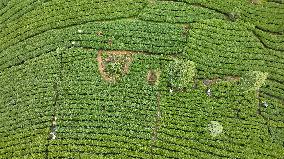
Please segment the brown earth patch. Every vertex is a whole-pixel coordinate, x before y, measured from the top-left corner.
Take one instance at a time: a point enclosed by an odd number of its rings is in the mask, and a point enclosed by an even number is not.
[[[99,36],[103,36],[103,32],[101,31],[99,31],[95,33],[97,34],[95,35]]]
[[[113,42],[112,39],[109,39],[108,41],[108,45],[111,46],[112,46]]]
[[[160,74],[160,72],[156,70],[149,70],[147,76],[147,80],[150,85],[152,85],[156,84],[159,78]]]
[[[189,24],[185,24],[184,27],[183,35],[187,36],[189,32],[190,26]]]
[[[97,60],[98,62],[98,68],[101,75],[105,81],[114,82],[118,80],[121,77],[129,73],[129,68],[132,61],[131,55],[135,52],[127,51],[105,51],[101,50],[99,51],[98,52]]]

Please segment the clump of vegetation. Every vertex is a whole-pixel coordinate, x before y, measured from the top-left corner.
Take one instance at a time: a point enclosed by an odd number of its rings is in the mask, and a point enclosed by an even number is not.
[[[123,76],[127,74],[129,70],[129,66],[131,62],[131,60],[130,55],[124,53],[116,52],[100,52],[98,57],[99,67],[101,74],[106,81],[110,81],[114,82],[121,78]]]
[[[227,14],[229,19],[234,22],[234,21],[238,21],[236,20],[240,18],[240,13],[234,12],[229,13]]]
[[[219,122],[215,121],[211,121],[208,125],[208,130],[209,128],[210,134],[214,137],[215,137],[222,133],[223,129],[223,127]]]
[[[253,72],[249,72],[245,74],[244,75],[240,80],[241,88],[242,89],[246,91],[257,90],[263,85],[265,84],[265,81],[267,78],[268,73],[264,73],[259,71],[251,71]]]
[[[117,78],[121,77],[121,76],[127,72],[124,70],[125,64],[127,61],[126,57],[123,55],[108,55],[108,57],[106,58],[104,62],[105,66],[105,71],[109,73],[112,77]]]
[[[169,79],[170,85],[171,87],[184,88],[190,86],[190,84],[194,82],[195,70],[195,66],[194,62],[190,61],[187,61],[178,59],[174,59],[169,65]]]
[[[154,85],[159,83],[158,82],[160,75],[160,71],[156,70],[149,70],[147,76],[147,81],[150,85]]]

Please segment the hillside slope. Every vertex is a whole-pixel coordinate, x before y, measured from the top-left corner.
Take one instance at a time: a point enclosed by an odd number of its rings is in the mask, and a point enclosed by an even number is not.
[[[149,0],[13,0],[0,0],[0,158],[176,158],[265,158],[282,158],[284,153],[284,0]]]

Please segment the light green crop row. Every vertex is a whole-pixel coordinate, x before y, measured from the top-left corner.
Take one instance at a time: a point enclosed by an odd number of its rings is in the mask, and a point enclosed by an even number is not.
[[[30,37],[55,28],[60,28],[74,25],[80,23],[85,23],[91,21],[102,20],[106,20],[106,16],[109,19],[123,18],[133,16],[137,13],[139,7],[143,7],[143,3],[139,2],[127,2],[119,3],[121,2],[113,3],[109,3],[108,9],[105,9],[103,5],[102,8],[90,10],[89,13],[87,13],[81,10],[76,10],[76,9],[81,9],[82,6],[78,7],[71,7],[71,10],[63,10],[64,12],[59,14],[59,15],[48,17],[50,13],[44,15],[40,15],[46,12],[43,10],[34,11],[40,19],[36,19],[33,14],[30,18],[23,17],[19,19],[21,20],[16,21],[15,20],[16,24],[10,23],[6,25],[6,28],[3,28],[0,34],[1,38],[1,50],[11,45],[23,40],[28,37]],[[85,6],[89,7],[93,6],[86,2]],[[55,8],[55,13],[58,14],[58,9]],[[46,7],[47,11],[53,7]],[[56,7],[65,7],[60,5],[56,5]],[[116,6],[120,6],[120,8],[114,7]],[[128,6],[128,4],[132,4]],[[87,10],[88,8],[84,9]]]
[[[42,152],[45,150],[48,136],[51,117],[53,110],[55,92],[53,86],[49,82],[53,83],[55,78],[54,74],[57,73],[58,66],[56,62],[56,58],[53,54],[49,54],[34,59],[20,66],[13,67],[8,70],[3,71],[0,75],[1,83],[0,85],[2,89],[1,92],[0,106],[1,114],[1,126],[0,130],[2,136],[0,140],[0,148],[1,146],[0,156],[9,157],[18,157],[28,155],[29,153]]]
[[[121,50],[144,51],[154,53],[160,53],[168,54],[179,53],[183,51],[186,40],[186,36],[183,35],[183,27],[178,25],[162,25],[164,24],[157,25],[153,23],[148,23],[141,21],[125,20],[123,21],[118,21],[102,23],[100,22],[88,23],[85,25],[79,26],[75,26],[69,29],[55,30],[49,31],[26,40],[8,48],[2,52],[1,60],[2,64],[0,68],[3,69],[22,62],[40,55],[45,54],[57,48],[61,48],[71,46],[72,42],[76,42],[73,46],[80,47],[93,47],[97,49],[110,49]],[[118,31],[125,28],[129,28],[123,32]],[[83,33],[78,33],[78,30],[82,30]],[[15,52],[14,54],[10,54],[11,50]],[[103,35],[99,35],[100,32]]]
[[[203,8],[199,6],[190,5],[186,3],[178,2],[170,2],[164,1],[166,2],[156,2],[153,4],[149,4],[149,6],[144,9],[139,15],[139,19],[149,21],[163,22],[174,23],[190,23],[205,19],[211,19],[216,18],[221,19],[225,19],[225,16],[222,14],[211,10],[206,8]]]
[[[231,128],[230,128],[228,124],[227,128],[229,128],[232,130],[223,130],[227,133],[235,133],[235,131],[239,132],[240,133],[234,135],[235,137],[239,134],[243,139],[242,140],[243,143],[248,146],[246,142],[247,138],[243,138],[244,133],[244,131],[242,130],[238,131],[238,128],[242,129],[246,129],[246,132],[252,133],[252,134],[247,134],[252,137],[251,140],[254,140],[253,138],[253,132],[256,135],[262,134],[263,129],[267,129],[266,128],[260,125],[250,125],[252,126],[247,125],[247,129],[244,124],[244,122],[235,122],[239,120],[235,119],[232,119],[231,122],[233,122]],[[259,116],[257,117],[256,113],[257,107],[258,107],[257,102],[253,103],[246,103],[242,102],[241,105],[235,105],[236,109],[238,109],[237,108],[241,110],[240,115],[242,116],[239,117],[246,118],[244,119],[248,122],[247,124],[251,123],[251,124],[255,122],[257,118],[258,119],[260,124],[262,122],[259,121],[264,120]],[[230,103],[238,99],[231,97],[235,96],[231,90],[233,85],[226,85],[230,83],[224,83],[222,84],[226,84],[224,88],[225,93],[223,98],[226,98],[230,100],[223,104],[226,104],[221,106],[223,106],[223,107],[229,104],[229,105],[228,108],[234,107],[234,105],[231,105]],[[196,101],[204,104],[208,103],[208,108],[204,107],[205,108],[204,110],[200,108],[201,109],[199,114],[197,115],[193,115],[195,114],[191,115],[196,118],[201,115],[200,119],[202,119],[202,115],[200,114],[204,114],[207,118],[206,120],[210,120],[211,116],[210,113],[210,108],[212,104],[212,103],[205,102],[207,98],[210,99],[210,97],[204,97],[205,101]],[[227,114],[226,115],[226,110],[222,110],[217,113],[217,109],[212,108],[212,112],[211,113],[216,113],[216,115],[213,115],[211,120],[215,120],[222,121],[225,123],[229,121],[231,121],[226,118]],[[223,87],[224,86],[220,85],[216,88],[212,88],[212,94],[213,98],[219,97],[218,93],[223,89],[219,89]],[[172,115],[169,119],[174,120],[172,121],[182,121],[186,119],[186,117],[185,116],[183,120],[181,115],[179,119],[175,118],[174,119]],[[250,100],[256,100],[255,98],[255,94],[251,94],[251,96],[245,97]],[[183,97],[179,98],[178,103],[169,103],[172,105],[176,105],[181,102],[180,101],[180,100],[184,100],[186,98]],[[194,132],[194,130],[190,130],[190,126],[185,125],[182,127],[186,128],[187,127],[190,132]],[[248,129],[254,130],[253,127],[259,127],[258,131],[248,131]],[[197,109],[193,107],[186,110],[190,113],[197,113],[195,112],[189,110],[191,109]],[[187,101],[188,104],[194,106],[193,101]],[[246,107],[244,106],[249,106],[253,104],[255,106],[251,108]],[[215,117],[217,114],[221,115],[219,119]],[[268,141],[270,141],[269,137],[267,134],[266,139]],[[176,110],[172,109],[169,112],[173,113]],[[186,116],[186,112],[182,112],[181,114]],[[254,145],[252,145],[251,150],[255,149]],[[198,120],[199,119],[194,119],[199,122],[197,123],[203,123]],[[241,92],[237,93],[238,89],[235,89],[236,93],[240,94]],[[216,104],[220,102],[218,98],[217,99]],[[239,127],[235,125],[240,124],[243,125]],[[244,97],[239,96],[242,101]],[[176,128],[178,128],[178,126],[176,122],[175,122]],[[201,91],[200,94],[206,94]],[[235,112],[231,110],[231,113],[235,113]],[[168,121],[165,125],[169,125]],[[263,125],[266,122],[262,121]],[[253,144],[252,142],[250,140],[250,144]],[[189,92],[189,95],[193,94]],[[212,102],[215,100],[209,100]],[[219,107],[220,107],[220,105],[215,105]],[[206,130],[206,127],[202,129]],[[233,153],[233,156],[237,155]],[[186,99],[190,98],[191,97],[187,97]],[[241,115],[241,114],[246,115],[244,116]],[[187,124],[192,124],[191,122]],[[169,100],[165,100],[163,101],[167,101]],[[180,124],[183,122],[179,122]],[[177,133],[173,134],[177,135]],[[200,134],[198,138],[200,138]],[[276,155],[274,154],[272,153],[272,155]],[[203,113],[206,112],[208,113]],[[165,119],[167,118],[162,118]],[[262,138],[264,137],[263,135]],[[269,148],[268,146],[267,149]],[[225,153],[228,154],[230,153]]]
[[[283,152],[282,147],[283,139],[283,96],[284,92],[283,79],[284,60],[282,42],[283,4],[262,1],[262,4],[252,4],[248,0],[235,1],[191,0],[163,1],[128,0],[98,1],[87,2],[79,0],[67,2],[62,0],[58,1],[25,1],[18,3],[12,0],[4,8],[0,6],[0,84],[0,117],[1,121],[0,130],[0,158],[40,157],[115,158],[278,158]],[[111,62],[115,56],[103,56],[104,71],[110,75],[121,73],[114,82],[106,80],[98,63],[98,55],[101,50],[132,51],[127,73],[122,73],[123,62],[116,65]],[[219,79],[217,83],[204,86],[203,79]],[[228,75],[241,79],[234,81],[223,81]],[[52,118],[56,114],[55,130],[51,130]],[[57,132],[54,140],[48,139],[52,131]],[[218,131],[213,123],[217,123]],[[151,84],[150,77],[154,79]]]
[[[0,26],[1,28],[3,27],[10,22],[15,21],[17,21],[17,19],[23,16],[31,11],[42,4],[42,2],[33,0],[28,0],[30,1],[22,1],[19,3],[15,5],[11,5],[11,8],[5,12],[0,13],[2,16],[0,18],[0,22],[1,22]]]
[[[283,42],[284,36],[282,35],[272,35],[266,32],[260,30],[256,30],[255,32],[259,37],[264,44],[268,47],[275,50],[284,51],[284,40]]]
[[[262,3],[258,4],[254,4],[250,1],[246,0],[241,0],[237,1],[233,0],[226,1],[206,0],[175,0],[177,5],[180,2],[184,2],[188,4],[188,6],[193,5],[200,5],[205,8],[207,8],[211,10],[215,10],[227,16],[227,19],[233,21],[243,21],[248,22],[254,25],[262,28],[269,31],[274,32],[279,32],[283,33],[283,9],[284,5],[282,4],[260,1]]]

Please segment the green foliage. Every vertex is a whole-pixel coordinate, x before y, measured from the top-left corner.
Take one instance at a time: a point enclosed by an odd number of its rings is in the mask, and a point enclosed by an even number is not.
[[[164,1],[160,2],[155,2],[154,4],[150,4],[148,8],[147,6],[139,16],[140,19],[150,21],[164,22],[175,23],[189,23],[194,22],[205,19],[213,19],[215,18],[220,19],[224,19],[226,18],[224,14],[199,6],[192,5],[186,4],[188,3],[169,1]]]
[[[268,73],[265,73],[257,71],[247,72],[244,76],[242,76],[240,81],[241,87],[243,90],[248,91],[255,90],[259,90],[260,87],[265,84],[265,81],[267,78]]]
[[[108,54],[104,52],[102,54],[102,60],[103,60],[102,64],[104,68],[104,72],[111,78],[113,78],[113,80],[119,80],[120,78],[128,73],[128,68],[126,67],[129,67],[131,60],[130,62],[130,57],[127,55],[118,55]]]
[[[271,139],[267,131],[264,119],[256,114],[258,106],[255,92],[243,92],[240,88],[236,81],[235,83],[225,81],[221,81],[211,86],[212,96],[207,96],[205,92],[206,88],[202,87],[202,83],[199,83],[195,89],[190,89],[186,92],[179,92],[171,94],[166,92],[161,95],[163,96],[162,103],[164,112],[163,121],[163,126],[160,131],[161,133],[161,139],[158,143],[164,147],[161,148],[171,147],[171,149],[182,149],[182,145],[187,145],[190,151],[182,150],[187,155],[212,157],[220,155],[230,158],[237,155],[242,158],[248,156],[257,156],[261,159],[264,155],[256,152],[261,151],[271,155],[279,154],[277,144],[273,144],[261,147],[256,146],[263,142],[271,144]],[[222,132],[214,137],[213,138],[211,132],[220,132],[221,128],[220,123],[222,126]],[[230,142],[232,138],[236,139],[239,144],[234,144]],[[172,157],[178,155],[179,151],[171,154]],[[207,151],[211,153],[203,153],[200,150]],[[270,146],[276,148],[275,150],[271,150]],[[177,143],[173,145],[170,143]],[[259,140],[260,137],[263,141]],[[211,121],[214,121],[212,125]]]
[[[175,158],[281,158],[283,153],[283,117],[284,83],[283,24],[283,1],[271,0],[258,4],[248,0],[175,0],[171,1],[157,0],[95,0],[91,1],[81,0],[15,0],[11,1],[0,1],[0,137],[0,158]],[[127,60],[123,55],[115,56],[103,53],[105,70],[118,81],[113,83],[108,82],[102,78],[97,59],[99,50],[113,51],[129,51],[133,53],[128,73],[123,72]],[[49,135],[54,130],[52,116],[56,115],[56,138],[50,140]],[[203,79],[213,80],[218,79],[216,83],[209,85],[203,85]],[[236,77],[237,80],[228,81],[225,77]]]
[[[222,133],[223,129],[222,125],[218,122],[216,121],[211,121],[208,125],[208,130],[209,128],[210,134],[214,137],[215,137]]]
[[[213,78],[219,75],[230,75],[237,76],[241,74],[244,70],[252,69],[256,69],[256,70],[260,67],[265,65],[265,61],[263,61],[263,51],[264,50],[260,49],[261,45],[255,38],[252,32],[247,29],[252,27],[250,24],[237,21],[238,22],[228,22],[220,20],[205,20],[193,24],[189,33],[189,39],[190,43],[188,43],[188,56],[190,60],[196,62],[196,68],[199,70],[198,73],[199,78]]]
[[[1,0],[0,3],[0,9],[4,8],[7,4],[8,4],[9,0]]]
[[[169,63],[169,81],[171,86],[174,87],[178,87],[182,88],[185,87],[189,87],[193,82],[195,75],[196,72],[194,62],[190,61],[188,61],[177,59],[175,59]]]
[[[280,35],[275,34],[274,36],[274,34],[270,34],[266,32],[262,31],[258,29],[257,28],[254,32],[258,37],[264,44],[265,45],[270,48],[275,50],[284,51],[284,43],[283,38],[284,40],[284,35],[278,34]]]
[[[273,141],[279,144],[279,145],[283,144],[284,140],[283,141],[284,137],[284,133],[283,129],[284,130],[283,126],[281,127],[280,127],[273,126],[269,128],[271,132],[273,140],[275,140]]]
[[[1,136],[0,141],[0,156],[10,158],[21,158],[24,156],[38,156],[42,159],[43,155],[35,152],[41,152],[46,150],[47,139],[46,141],[49,130],[51,115],[55,109],[52,107],[54,104],[54,96],[56,93],[53,86],[54,82],[54,74],[58,73],[59,64],[57,58],[54,54],[48,54],[32,60],[19,66],[1,72],[0,77],[0,85],[1,89],[0,96],[0,106],[1,114],[0,119],[1,123],[0,132]]]
[[[100,1],[96,0],[91,2],[81,1],[78,4],[73,2],[59,1],[60,2],[54,1],[47,5],[42,5],[33,10],[34,11],[29,12],[15,21],[12,21],[6,25],[4,25],[0,34],[1,39],[0,44],[1,46],[0,50],[8,47],[13,44],[15,44],[25,39],[55,28],[64,28],[64,26],[70,26],[83,23],[94,21],[107,20],[121,18],[125,18],[137,15],[139,10],[146,4],[141,0],[126,0],[104,1]],[[18,7],[24,7],[26,2],[18,4],[23,6]],[[1,18],[8,17],[11,15],[7,14],[5,16],[1,16]]]

